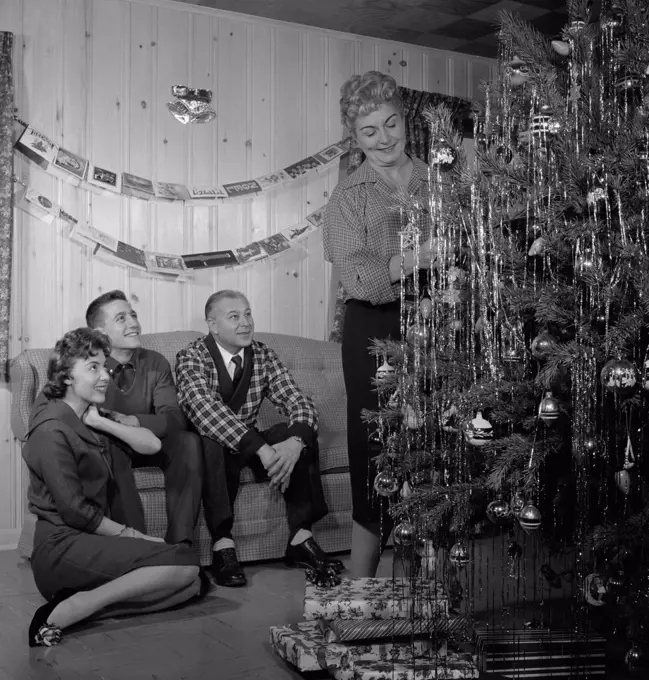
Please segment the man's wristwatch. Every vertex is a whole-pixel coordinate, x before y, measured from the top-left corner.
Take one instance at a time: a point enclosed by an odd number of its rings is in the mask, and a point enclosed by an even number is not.
[[[306,448],[306,443],[301,437],[297,436],[292,436],[291,438],[295,440],[301,445],[302,449]]]

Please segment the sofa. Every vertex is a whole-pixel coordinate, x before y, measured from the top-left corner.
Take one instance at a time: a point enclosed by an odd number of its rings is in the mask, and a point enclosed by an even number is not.
[[[330,513],[314,526],[315,538],[327,552],[349,551],[351,539],[351,496],[346,443],[346,401],[339,344],[279,334],[257,333],[255,337],[273,348],[290,371],[303,391],[314,399],[320,416],[319,427],[320,462],[323,486]],[[247,467],[242,473],[242,484],[236,501],[234,535],[240,560],[245,562],[283,558],[288,538],[284,503],[280,493],[271,491],[268,482],[257,483]],[[25,441],[31,407],[46,378],[49,349],[28,349],[12,361],[10,369],[12,398],[11,415],[12,432],[21,442]],[[142,499],[148,531],[151,535],[163,536],[167,526],[163,474],[158,468],[142,468],[134,471],[137,486]],[[174,367],[177,352],[202,334],[194,331],[177,331],[142,335],[142,347],[161,352]],[[196,531],[196,541],[202,565],[211,562],[211,541],[201,512]],[[30,513],[26,513],[18,548],[20,555],[28,559],[32,550],[35,517]],[[262,406],[259,423],[260,429],[265,429],[281,419],[274,407],[267,400]]]

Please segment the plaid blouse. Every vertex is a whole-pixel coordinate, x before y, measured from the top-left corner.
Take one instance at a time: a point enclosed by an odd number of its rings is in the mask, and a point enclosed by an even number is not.
[[[175,370],[178,399],[181,408],[200,434],[216,441],[226,448],[246,454],[254,454],[266,442],[255,429],[260,408],[264,398],[268,398],[288,420],[288,436],[300,436],[308,446],[312,444],[317,430],[317,412],[313,400],[302,393],[291,375],[271,348],[260,342],[253,341],[253,366],[246,400],[236,414],[221,398],[217,368],[205,342],[205,336],[192,342],[177,354]]]
[[[346,295],[345,299],[355,299],[367,301],[375,305],[389,303],[398,299],[400,294],[400,282],[390,282],[389,261],[393,256],[400,253],[400,240],[399,233],[405,225],[400,211],[395,208],[397,201],[393,192],[367,160],[354,173],[336,186],[327,205],[324,219],[323,238],[326,259],[334,264],[339,273]],[[408,186],[408,194],[428,202],[428,165],[413,156],[413,171]],[[424,239],[429,235],[430,224],[421,225]]]

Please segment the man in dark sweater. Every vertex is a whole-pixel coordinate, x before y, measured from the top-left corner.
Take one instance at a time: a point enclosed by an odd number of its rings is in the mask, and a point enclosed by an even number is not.
[[[110,338],[111,352],[105,366],[111,377],[102,410],[104,414],[125,425],[146,427],[162,441],[162,450],[155,455],[145,456],[128,450],[132,468],[156,466],[162,469],[165,475],[166,505],[168,525],[165,541],[170,544],[193,543],[195,527],[201,503],[203,476],[201,441],[197,435],[187,430],[187,422],[177,402],[176,392],[169,363],[160,353],[141,347],[141,327],[135,312],[122,291],[116,290],[104,294],[92,301],[85,314],[88,327],[102,331]],[[144,515],[139,496],[128,488],[123,501],[140,506],[134,510],[141,512],[141,525],[144,526]],[[132,475],[123,475],[126,485],[131,484]],[[228,513],[230,508],[225,507],[223,512]]]

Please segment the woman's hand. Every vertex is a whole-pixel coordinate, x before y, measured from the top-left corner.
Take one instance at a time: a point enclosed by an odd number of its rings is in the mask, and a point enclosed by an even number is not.
[[[90,405],[83,415],[82,419],[85,424],[89,427],[96,429],[101,429],[102,424],[107,420],[101,416],[96,406],[94,405]]]
[[[120,531],[119,537],[134,538],[138,538],[149,541],[154,542],[158,542],[165,543],[164,539],[156,537],[151,536],[140,532],[131,527],[126,527],[121,533]]]

